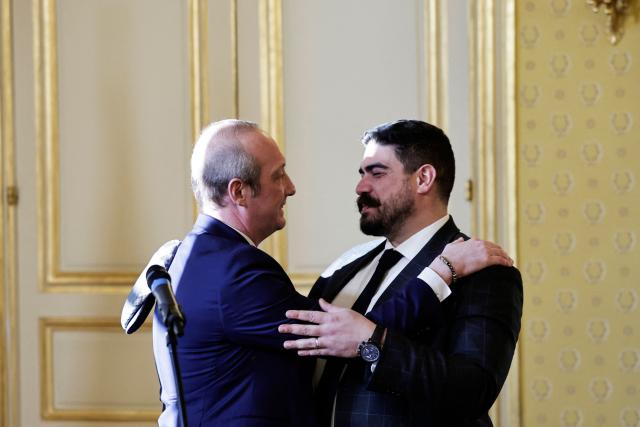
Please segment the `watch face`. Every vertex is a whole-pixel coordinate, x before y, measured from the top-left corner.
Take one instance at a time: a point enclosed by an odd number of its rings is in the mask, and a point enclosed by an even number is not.
[[[363,360],[370,363],[376,362],[380,356],[380,351],[376,345],[371,343],[364,343],[361,348],[360,354]]]

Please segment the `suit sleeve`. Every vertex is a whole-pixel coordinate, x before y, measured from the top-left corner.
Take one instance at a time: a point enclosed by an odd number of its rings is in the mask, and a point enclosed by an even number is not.
[[[220,320],[226,335],[237,344],[260,346],[285,351],[283,344],[284,340],[301,337],[278,333],[278,325],[294,321],[285,317],[286,311],[290,309],[312,310],[320,308],[316,302],[298,293],[284,271],[277,262],[264,253],[256,254],[255,249],[248,252],[244,250],[234,254],[234,262],[230,262],[229,275],[229,285],[222,289],[220,297]]]
[[[488,412],[505,381],[511,363],[520,329],[523,299],[522,282],[519,272],[515,268],[491,267],[466,278],[457,283],[445,319],[446,334],[443,338],[444,345],[430,345],[414,341],[392,330],[388,330],[382,354],[369,384],[369,389],[404,396],[416,405],[427,405],[442,414],[456,414],[461,418],[476,418]]]

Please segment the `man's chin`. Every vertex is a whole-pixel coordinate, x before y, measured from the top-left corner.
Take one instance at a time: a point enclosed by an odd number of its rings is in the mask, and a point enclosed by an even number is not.
[[[377,236],[385,236],[385,231],[382,226],[379,222],[368,221],[364,218],[361,217],[360,224],[360,228],[362,232],[366,235]]]

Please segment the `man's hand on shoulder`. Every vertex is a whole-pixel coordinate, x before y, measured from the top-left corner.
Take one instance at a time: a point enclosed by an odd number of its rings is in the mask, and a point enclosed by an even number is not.
[[[476,239],[470,239],[465,241],[463,238],[459,238],[453,242],[447,244],[439,257],[436,257],[429,267],[442,277],[445,282],[450,285],[455,279],[459,279],[466,276],[493,265],[513,266],[513,261],[505,251],[500,246],[488,241]]]

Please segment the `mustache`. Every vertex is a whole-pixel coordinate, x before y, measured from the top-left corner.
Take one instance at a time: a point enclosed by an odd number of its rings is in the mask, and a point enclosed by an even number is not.
[[[364,194],[359,195],[356,201],[358,208],[359,212],[360,211],[365,207],[373,207],[373,208],[381,206],[381,202],[367,193],[362,193]]]

